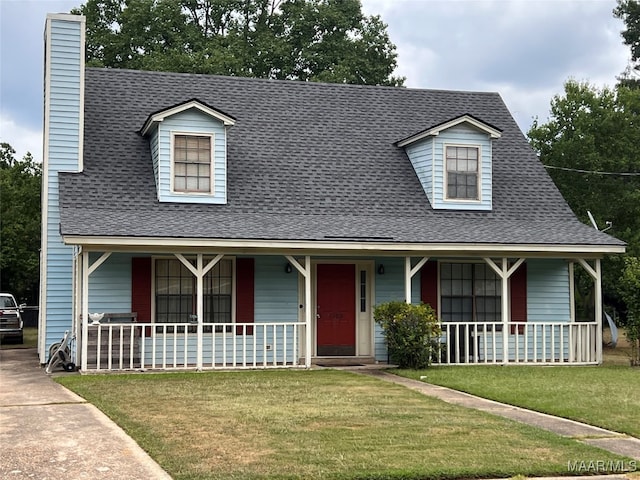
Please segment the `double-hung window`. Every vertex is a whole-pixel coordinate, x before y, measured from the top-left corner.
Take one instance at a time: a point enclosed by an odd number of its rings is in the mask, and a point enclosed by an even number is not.
[[[447,199],[458,200],[479,200],[479,147],[453,146],[446,146],[446,192]]]
[[[441,317],[443,321],[462,322],[501,322],[501,280],[487,264],[462,263],[440,263]]]
[[[196,320],[197,304],[197,296],[196,279],[186,266],[176,259],[155,259],[155,307],[156,321],[160,323],[185,323]],[[203,284],[204,315],[203,323],[229,323],[233,322],[232,305],[233,279],[233,263],[231,259],[222,259],[205,275]]]
[[[173,191],[184,193],[192,193],[211,194],[213,183],[212,150],[212,136],[208,135],[182,134],[174,134],[173,139]]]

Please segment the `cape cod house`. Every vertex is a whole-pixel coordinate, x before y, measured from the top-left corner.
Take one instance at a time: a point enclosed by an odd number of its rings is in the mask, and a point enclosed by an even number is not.
[[[441,363],[597,363],[601,361],[601,314],[587,322],[575,317],[573,290],[574,268],[584,268],[594,280],[596,312],[602,312],[600,260],[604,254],[624,252],[624,243],[579,222],[560,195],[498,94],[235,78],[218,76],[84,68],[84,17],[52,13],[46,20],[42,266],[39,351],[41,363],[47,362],[50,346],[69,331],[73,337],[70,354],[83,371],[135,369],[308,367],[315,361],[339,357],[360,361],[387,361],[385,342],[371,315],[375,305],[389,300],[424,301],[434,306],[443,326]]]

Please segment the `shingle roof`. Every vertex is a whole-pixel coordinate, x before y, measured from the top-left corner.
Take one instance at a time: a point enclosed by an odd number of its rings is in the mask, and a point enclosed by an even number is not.
[[[266,80],[202,75],[87,68],[86,72],[84,168],[82,174],[60,173],[61,233],[65,235],[294,240],[323,240],[349,237],[407,243],[470,243],[623,245],[617,240],[583,224],[575,218],[527,142],[498,94]],[[138,132],[150,114],[194,98],[238,120],[228,131],[228,204],[222,205],[159,203],[157,197],[149,144]],[[404,150],[393,142],[467,113],[503,131],[502,137],[493,141],[493,208],[492,212],[433,211]]]

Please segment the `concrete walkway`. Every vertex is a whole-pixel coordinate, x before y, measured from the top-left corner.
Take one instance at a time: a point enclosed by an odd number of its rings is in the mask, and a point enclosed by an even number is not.
[[[7,479],[73,480],[77,479],[100,480],[123,479],[142,480],[171,478],[119,427],[95,407],[53,381],[40,366],[34,349],[0,350],[0,463],[0,478]]]
[[[446,402],[480,410],[547,430],[563,436],[572,438],[617,454],[640,460],[640,439],[586,424],[509,405],[478,397],[444,387],[434,385],[423,382],[394,375],[379,368],[364,367],[344,367],[343,369],[398,384],[419,392],[442,400]],[[640,461],[636,467],[640,472]]]

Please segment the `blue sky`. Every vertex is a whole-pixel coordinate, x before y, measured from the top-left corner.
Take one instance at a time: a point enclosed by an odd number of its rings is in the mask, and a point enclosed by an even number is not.
[[[612,15],[616,0],[362,0],[364,12],[369,15],[378,14],[388,26],[389,33],[399,52],[397,75],[406,77],[406,87],[490,91],[499,92],[523,131],[528,131],[534,117],[546,120],[552,96],[563,93],[563,83],[571,78],[598,86],[612,86],[627,64],[630,52],[619,36],[624,24]],[[11,143],[20,158],[29,150],[37,160],[42,157],[43,33],[45,18],[48,12],[67,12],[82,2],[63,0],[0,0],[0,141]]]

